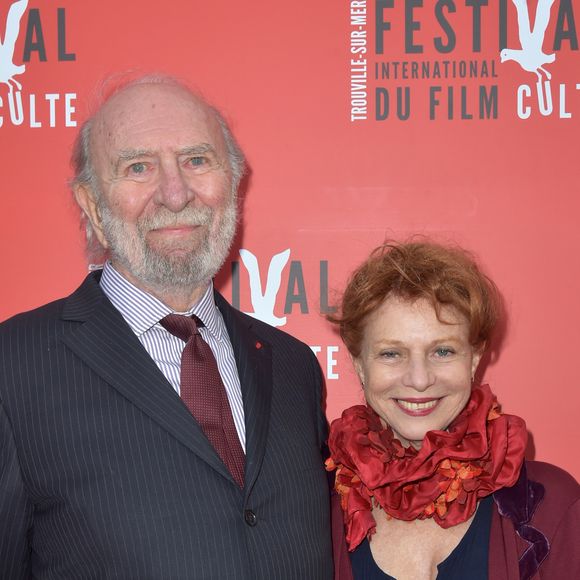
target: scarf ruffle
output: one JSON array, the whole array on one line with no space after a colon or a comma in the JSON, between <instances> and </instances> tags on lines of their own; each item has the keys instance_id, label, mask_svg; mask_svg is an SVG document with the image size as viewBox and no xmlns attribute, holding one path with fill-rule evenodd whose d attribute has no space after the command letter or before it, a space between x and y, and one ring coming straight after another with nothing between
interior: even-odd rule
<instances>
[{"instance_id":1,"label":"scarf ruffle","mask_svg":"<svg viewBox=\"0 0 580 580\"><path fill-rule=\"evenodd\" d=\"M430 431L424 437L421 449L417 451L412 447L404 448L395 437L390 427L383 427L380 418L371 407L360 405L349 408L331 424L329 443L330 455L326 465L329 471L336 469L335 487L340 495L346 528L346 536L349 550L354 550L364 538L373 534L376 526L372 513L372 505L379 505L389 516L406 521L431 517L444 529L467 520L474 514L478 500L500 489L514 485L518 478L523 461L527 438L525 422L517 416L501 414L495 397L487 384L473 388L468 404L446 431Z\"/></svg>"}]
</instances>

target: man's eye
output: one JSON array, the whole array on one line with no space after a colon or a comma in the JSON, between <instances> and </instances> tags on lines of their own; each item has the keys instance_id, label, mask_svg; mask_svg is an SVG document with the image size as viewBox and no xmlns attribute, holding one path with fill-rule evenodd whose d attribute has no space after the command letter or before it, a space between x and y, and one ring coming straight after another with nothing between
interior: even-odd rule
<instances>
[{"instance_id":1,"label":"man's eye","mask_svg":"<svg viewBox=\"0 0 580 580\"><path fill-rule=\"evenodd\" d=\"M144 173L146 171L146 167L145 163L139 162L138 163L134 163L129 166L129 171L130 173L139 175Z\"/></svg>"},{"instance_id":2,"label":"man's eye","mask_svg":"<svg viewBox=\"0 0 580 580\"><path fill-rule=\"evenodd\" d=\"M195 173L202 174L210 171L214 169L219 166L217 159L210 153L206 154L202 154L194 155L186 158L185 162L185 166L187 167Z\"/></svg>"},{"instance_id":3,"label":"man's eye","mask_svg":"<svg viewBox=\"0 0 580 580\"><path fill-rule=\"evenodd\" d=\"M204 156L194 156L189 159L189 163L195 168L202 168L208 165L208 159Z\"/></svg>"}]
</instances>

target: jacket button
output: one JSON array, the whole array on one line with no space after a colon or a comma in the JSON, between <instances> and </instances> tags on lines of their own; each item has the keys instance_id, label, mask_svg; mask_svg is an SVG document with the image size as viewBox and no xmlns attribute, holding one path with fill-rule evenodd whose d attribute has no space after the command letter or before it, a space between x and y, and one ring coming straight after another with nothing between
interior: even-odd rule
<instances>
[{"instance_id":1,"label":"jacket button","mask_svg":"<svg viewBox=\"0 0 580 580\"><path fill-rule=\"evenodd\" d=\"M251 510L247 509L244 513L244 517L246 524L252 527L256 525L257 523L257 517L255 513Z\"/></svg>"}]
</instances>

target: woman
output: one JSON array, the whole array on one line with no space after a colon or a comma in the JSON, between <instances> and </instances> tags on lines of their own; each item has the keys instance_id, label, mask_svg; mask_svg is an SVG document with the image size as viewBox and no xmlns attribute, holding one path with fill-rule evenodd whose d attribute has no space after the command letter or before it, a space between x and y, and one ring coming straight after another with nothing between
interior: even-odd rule
<instances>
[{"instance_id":1,"label":"woman","mask_svg":"<svg viewBox=\"0 0 580 580\"><path fill-rule=\"evenodd\" d=\"M330 427L328 470L336 469L335 488L341 501L332 508L341 521L332 525L335 532L336 578L418 580L430 579L509 580L537 578L554 580L580 578L580 487L573 477L553 465L524 460L527 434L523 419L502 413L488 386L473 383L479 363L496 326L500 311L500 299L493 283L482 274L467 252L430 243L410 243L380 247L354 272L343 298L341 313L330 320L339 324L341 335L353 359L368 405L349 408ZM343 521L350 558L344 550Z\"/></svg>"}]
</instances>

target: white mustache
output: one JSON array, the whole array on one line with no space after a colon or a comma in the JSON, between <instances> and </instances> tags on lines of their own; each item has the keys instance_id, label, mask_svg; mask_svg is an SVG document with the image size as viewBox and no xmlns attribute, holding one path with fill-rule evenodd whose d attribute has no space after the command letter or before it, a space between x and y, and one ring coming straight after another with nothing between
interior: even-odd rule
<instances>
[{"instance_id":1,"label":"white mustache","mask_svg":"<svg viewBox=\"0 0 580 580\"><path fill-rule=\"evenodd\" d=\"M145 217L139 220L139 230L154 230L168 227L183 226L197 226L209 224L212 218L213 210L207 207L198 208L194 207L187 207L177 213L172 212L163 207L153 215Z\"/></svg>"}]
</instances>

